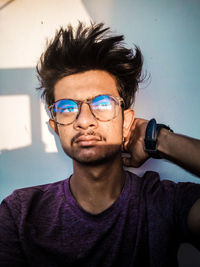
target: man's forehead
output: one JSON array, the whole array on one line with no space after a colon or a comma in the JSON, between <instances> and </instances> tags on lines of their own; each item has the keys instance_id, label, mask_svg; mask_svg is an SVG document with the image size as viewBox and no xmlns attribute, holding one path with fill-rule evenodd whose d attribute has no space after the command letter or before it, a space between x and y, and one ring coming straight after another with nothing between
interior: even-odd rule
<instances>
[{"instance_id":1,"label":"man's forehead","mask_svg":"<svg viewBox=\"0 0 200 267\"><path fill-rule=\"evenodd\" d=\"M79 99L81 100L94 97L94 96L102 94L109 94L117 96L119 96L119 94L115 77L111 74L105 71L101 70L91 70L83 72L74 74L64 77L57 82L54 88L54 91L55 101L59 99L66 98Z\"/></svg>"}]
</instances>

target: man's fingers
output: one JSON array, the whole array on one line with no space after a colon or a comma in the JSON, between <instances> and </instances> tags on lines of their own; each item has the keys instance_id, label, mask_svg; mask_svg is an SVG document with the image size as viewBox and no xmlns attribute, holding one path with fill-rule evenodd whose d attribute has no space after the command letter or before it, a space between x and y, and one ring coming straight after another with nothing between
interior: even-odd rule
<instances>
[{"instance_id":1,"label":"man's fingers","mask_svg":"<svg viewBox=\"0 0 200 267\"><path fill-rule=\"evenodd\" d=\"M127 167L131 167L136 168L140 167L148 158L148 157L142 160L140 160L136 161L134 158L130 157L126 157L122 156L123 165Z\"/></svg>"},{"instance_id":2,"label":"man's fingers","mask_svg":"<svg viewBox=\"0 0 200 267\"><path fill-rule=\"evenodd\" d=\"M131 158L128 158L124 157L123 159L122 157L123 165L124 165L128 167L132 166L131 162Z\"/></svg>"}]
</instances>

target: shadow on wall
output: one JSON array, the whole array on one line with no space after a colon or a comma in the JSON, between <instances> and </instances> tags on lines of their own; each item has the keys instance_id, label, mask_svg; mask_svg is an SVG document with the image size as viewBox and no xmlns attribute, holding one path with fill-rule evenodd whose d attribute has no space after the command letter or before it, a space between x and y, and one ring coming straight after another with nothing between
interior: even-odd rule
<instances>
[{"instance_id":1,"label":"shadow on wall","mask_svg":"<svg viewBox=\"0 0 200 267\"><path fill-rule=\"evenodd\" d=\"M67 178L72 173L72 168L71 159L67 157L62 150L58 139L56 137L56 143L59 153L45 153L45 145L42 141L41 134L40 93L35 90L38 85L35 69L8 69L0 71L0 96L9 96L28 95L30 99L30 111L31 131L30 135L32 136L31 145L9 150L2 150L0 156L0 201L15 189L34 185L48 183ZM15 118L8 117L6 125L0 127L8 127L8 130L11 131L14 139L16 130L14 125L17 125ZM28 110L23 110L24 113L29 112ZM2 115L6 117L6 114ZM22 121L23 119L23 113L22 115Z\"/></svg>"}]
</instances>

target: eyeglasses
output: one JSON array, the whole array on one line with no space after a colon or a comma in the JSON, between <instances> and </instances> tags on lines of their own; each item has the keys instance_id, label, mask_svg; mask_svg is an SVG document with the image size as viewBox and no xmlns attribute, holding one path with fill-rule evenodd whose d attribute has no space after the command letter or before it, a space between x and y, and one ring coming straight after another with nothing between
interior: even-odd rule
<instances>
[{"instance_id":1,"label":"eyeglasses","mask_svg":"<svg viewBox=\"0 0 200 267\"><path fill-rule=\"evenodd\" d=\"M91 112L95 118L101 121L109 121L115 118L119 113L120 107L124 105L124 103L123 99L115 96L109 95L98 95L93 98L82 101L70 99L62 99L57 101L48 107L51 113L52 117L57 124L64 125L68 125L74 122L78 117L80 113L82 104L84 103L88 104Z\"/></svg>"}]
</instances>

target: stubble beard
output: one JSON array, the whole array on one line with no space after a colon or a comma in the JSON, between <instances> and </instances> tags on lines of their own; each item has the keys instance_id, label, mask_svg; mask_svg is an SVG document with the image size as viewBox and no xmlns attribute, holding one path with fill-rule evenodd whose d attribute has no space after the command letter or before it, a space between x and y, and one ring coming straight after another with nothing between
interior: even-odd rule
<instances>
[{"instance_id":1,"label":"stubble beard","mask_svg":"<svg viewBox=\"0 0 200 267\"><path fill-rule=\"evenodd\" d=\"M82 165L91 165L91 166L104 164L114 160L117 156L121 155L121 145L99 145L99 146L83 148L75 147L72 149L63 148L65 153L73 160L77 162Z\"/></svg>"}]
</instances>

